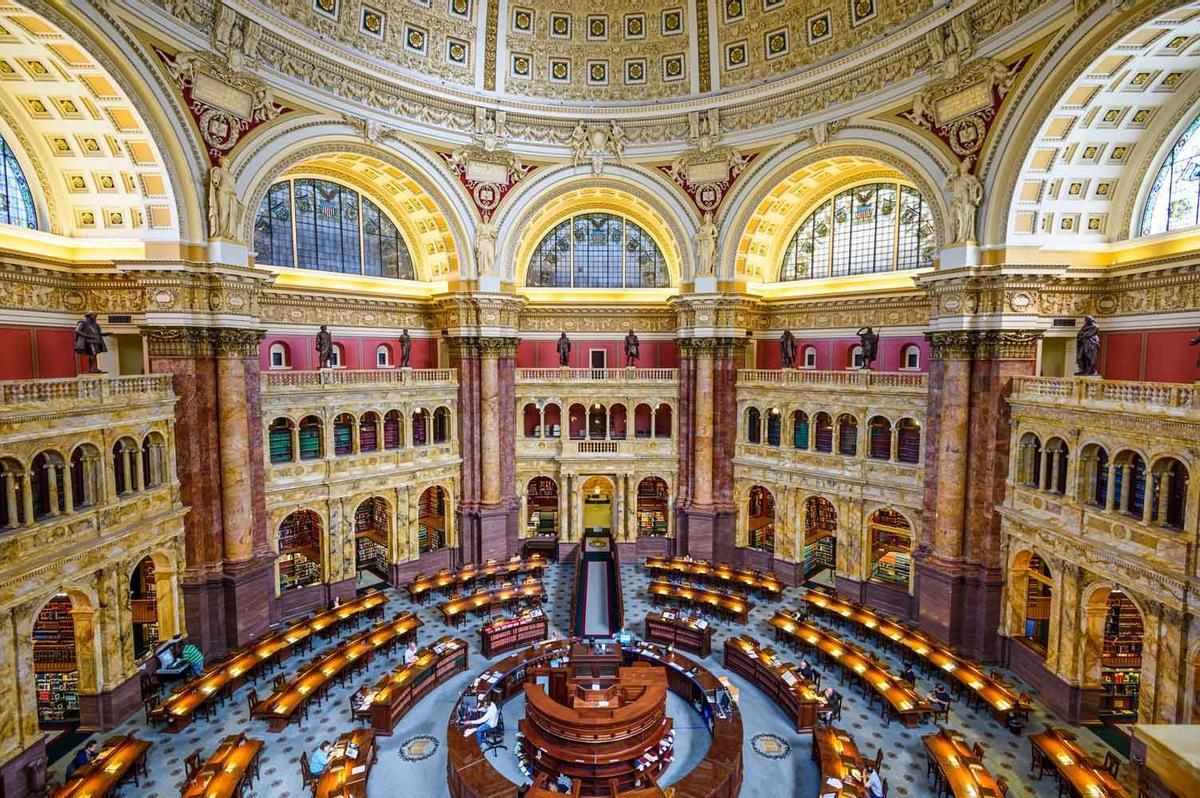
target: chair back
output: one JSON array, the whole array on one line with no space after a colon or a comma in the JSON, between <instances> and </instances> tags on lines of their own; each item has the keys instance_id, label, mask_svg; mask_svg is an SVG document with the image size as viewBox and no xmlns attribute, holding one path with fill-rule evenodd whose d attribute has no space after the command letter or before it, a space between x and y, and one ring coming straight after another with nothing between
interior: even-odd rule
<instances>
[{"instance_id":1,"label":"chair back","mask_svg":"<svg viewBox=\"0 0 1200 798\"><path fill-rule=\"evenodd\" d=\"M1106 752L1103 767L1108 772L1115 778L1118 774L1121 762L1112 751Z\"/></svg>"},{"instance_id":2,"label":"chair back","mask_svg":"<svg viewBox=\"0 0 1200 798\"><path fill-rule=\"evenodd\" d=\"M888 797L889 791L889 786L888 779L884 778L882 781L883 790L883 794L884 798Z\"/></svg>"},{"instance_id":3,"label":"chair back","mask_svg":"<svg viewBox=\"0 0 1200 798\"><path fill-rule=\"evenodd\" d=\"M1005 798L1008 795L1009 787L1006 777L1002 775L996 778L997 786L1000 792L1001 798Z\"/></svg>"},{"instance_id":4,"label":"chair back","mask_svg":"<svg viewBox=\"0 0 1200 798\"><path fill-rule=\"evenodd\" d=\"M299 759L301 770L303 784L306 785L312 784L316 779L310 768L309 759L307 752L302 752Z\"/></svg>"},{"instance_id":5,"label":"chair back","mask_svg":"<svg viewBox=\"0 0 1200 798\"><path fill-rule=\"evenodd\" d=\"M185 762L185 773L186 779L190 782L201 768L201 750L198 749L186 757Z\"/></svg>"},{"instance_id":6,"label":"chair back","mask_svg":"<svg viewBox=\"0 0 1200 798\"><path fill-rule=\"evenodd\" d=\"M257 692L254 688L251 688L247 695L248 710L252 713L254 708L259 702L259 698Z\"/></svg>"},{"instance_id":7,"label":"chair back","mask_svg":"<svg viewBox=\"0 0 1200 798\"><path fill-rule=\"evenodd\" d=\"M286 684L287 678L285 674L278 674L272 678L272 685L275 690L278 690Z\"/></svg>"},{"instance_id":8,"label":"chair back","mask_svg":"<svg viewBox=\"0 0 1200 798\"><path fill-rule=\"evenodd\" d=\"M972 752L974 756L978 759L982 760L984 755L984 747L982 743L976 740L972 748Z\"/></svg>"},{"instance_id":9,"label":"chair back","mask_svg":"<svg viewBox=\"0 0 1200 798\"><path fill-rule=\"evenodd\" d=\"M879 771L883 762L884 754L882 747L877 748L877 753L874 760L874 767L876 771Z\"/></svg>"}]
</instances>

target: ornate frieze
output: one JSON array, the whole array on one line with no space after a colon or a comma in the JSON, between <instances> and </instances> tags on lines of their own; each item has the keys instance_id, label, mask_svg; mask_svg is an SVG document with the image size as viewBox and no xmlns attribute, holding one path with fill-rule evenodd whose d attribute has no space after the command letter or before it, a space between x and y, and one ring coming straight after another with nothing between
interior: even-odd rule
<instances>
[{"instance_id":1,"label":"ornate frieze","mask_svg":"<svg viewBox=\"0 0 1200 798\"><path fill-rule=\"evenodd\" d=\"M761 311L763 321L758 329L774 330L785 329L799 330L808 329L852 329L868 324L878 329L897 326L922 327L928 324L930 318L929 299L922 294L899 295L837 299L774 301L764 304Z\"/></svg>"},{"instance_id":2,"label":"ornate frieze","mask_svg":"<svg viewBox=\"0 0 1200 798\"><path fill-rule=\"evenodd\" d=\"M594 306L530 305L520 310L519 329L523 332L549 332L624 333L631 328L641 333L670 333L676 330L676 315L667 308L649 308L637 306L606 306L600 309Z\"/></svg>"},{"instance_id":3,"label":"ornate frieze","mask_svg":"<svg viewBox=\"0 0 1200 798\"><path fill-rule=\"evenodd\" d=\"M697 146L678 156L668 165L658 165L658 169L663 172L686 193L697 209L703 213L715 212L738 176L742 174L759 153L743 154L734 147L714 144L714 138L703 132L697 139Z\"/></svg>"}]
</instances>

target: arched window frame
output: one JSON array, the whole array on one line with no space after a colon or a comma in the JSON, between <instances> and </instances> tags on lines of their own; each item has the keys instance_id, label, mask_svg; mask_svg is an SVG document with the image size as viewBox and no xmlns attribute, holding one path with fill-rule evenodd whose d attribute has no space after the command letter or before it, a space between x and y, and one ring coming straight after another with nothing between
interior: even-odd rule
<instances>
[{"instance_id":1,"label":"arched window frame","mask_svg":"<svg viewBox=\"0 0 1200 798\"><path fill-rule=\"evenodd\" d=\"M1200 114L1197 114L1172 145L1150 184L1138 228L1140 236L1148 236L1197 226L1200 222L1200 183L1187 177L1200 163ZM1180 191L1186 187L1177 184L1191 183L1190 191Z\"/></svg>"},{"instance_id":2,"label":"arched window frame","mask_svg":"<svg viewBox=\"0 0 1200 798\"><path fill-rule=\"evenodd\" d=\"M817 351L815 346L809 345L803 348L802 364L801 368L806 369L817 369Z\"/></svg>"},{"instance_id":3,"label":"arched window frame","mask_svg":"<svg viewBox=\"0 0 1200 798\"><path fill-rule=\"evenodd\" d=\"M268 367L272 370L285 370L291 368L290 353L287 344L280 342L273 342L269 348L269 358Z\"/></svg>"},{"instance_id":4,"label":"arched window frame","mask_svg":"<svg viewBox=\"0 0 1200 798\"><path fill-rule=\"evenodd\" d=\"M375 364L377 368L392 368L393 366L391 347L386 344L380 344L376 347L375 360Z\"/></svg>"},{"instance_id":5,"label":"arched window frame","mask_svg":"<svg viewBox=\"0 0 1200 798\"><path fill-rule=\"evenodd\" d=\"M257 263L279 267L296 268L372 277L415 280L416 275L409 243L405 238L401 228L373 198L348 185L323 178L295 177L278 181L269 188L256 211L254 227L254 249ZM337 188L337 218L321 215L315 204L320 195L328 204L331 188ZM314 203L309 224L305 207L309 202ZM389 244L394 245L394 264L389 248Z\"/></svg>"},{"instance_id":6,"label":"arched window frame","mask_svg":"<svg viewBox=\"0 0 1200 798\"><path fill-rule=\"evenodd\" d=\"M649 232L635 221L625 216L601 211L591 211L573 215L556 223L537 244L526 267L526 285L531 287L624 289L669 287L671 283L670 268L659 244ZM614 249L620 256L620 263L614 263L612 247L578 249L580 225L591 221L594 227L601 219L610 245L615 225L619 223L620 245ZM630 252L644 252L650 256L652 269L631 269ZM566 264L559 262L561 258L547 259L557 251L569 252ZM588 259L581 264L576 256L585 252Z\"/></svg>"},{"instance_id":7,"label":"arched window frame","mask_svg":"<svg viewBox=\"0 0 1200 798\"><path fill-rule=\"evenodd\" d=\"M826 198L804 217L791 235L779 268L779 282L829 278L880 272L902 271L931 267L938 246L933 219L933 207L914 186L897 180L861 184L842 189ZM892 221L880 224L881 217Z\"/></svg>"},{"instance_id":8,"label":"arched window frame","mask_svg":"<svg viewBox=\"0 0 1200 798\"><path fill-rule=\"evenodd\" d=\"M901 360L900 369L913 371L921 369L920 347L915 344L908 344L903 347L901 351Z\"/></svg>"},{"instance_id":9,"label":"arched window frame","mask_svg":"<svg viewBox=\"0 0 1200 798\"><path fill-rule=\"evenodd\" d=\"M3 137L0 137L0 184L3 188L5 201L0 209L0 223L35 230L39 228L37 209L30 186L15 152Z\"/></svg>"}]
</instances>

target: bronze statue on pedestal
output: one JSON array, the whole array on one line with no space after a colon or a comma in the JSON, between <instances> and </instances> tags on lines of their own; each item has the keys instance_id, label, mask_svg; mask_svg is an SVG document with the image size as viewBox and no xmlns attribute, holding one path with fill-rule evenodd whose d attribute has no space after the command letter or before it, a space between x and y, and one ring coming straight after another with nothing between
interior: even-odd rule
<instances>
[{"instance_id":1,"label":"bronze statue on pedestal","mask_svg":"<svg viewBox=\"0 0 1200 798\"><path fill-rule=\"evenodd\" d=\"M318 358L319 368L329 368L333 366L334 352L334 347L331 334L328 331L326 325L321 325L318 333L316 337L316 344L315 348L318 354Z\"/></svg>"},{"instance_id":2,"label":"bronze statue on pedestal","mask_svg":"<svg viewBox=\"0 0 1200 798\"><path fill-rule=\"evenodd\" d=\"M78 354L83 355L86 367L84 373L91 374L104 373L98 368L97 360L98 354L108 351L107 350L102 331L97 321L95 312L87 312L84 317L77 323L74 333L74 351Z\"/></svg>"}]
</instances>

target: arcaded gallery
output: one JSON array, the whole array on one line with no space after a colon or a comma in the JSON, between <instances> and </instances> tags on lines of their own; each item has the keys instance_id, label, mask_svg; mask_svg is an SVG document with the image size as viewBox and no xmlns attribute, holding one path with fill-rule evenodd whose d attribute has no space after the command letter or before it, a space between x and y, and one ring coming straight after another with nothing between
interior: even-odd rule
<instances>
[{"instance_id":1,"label":"arcaded gallery","mask_svg":"<svg viewBox=\"0 0 1200 798\"><path fill-rule=\"evenodd\" d=\"M6 0L0 3L0 798L899 798L1200 798L1200 0Z\"/></svg>"}]
</instances>

